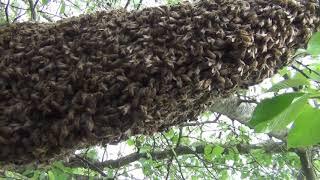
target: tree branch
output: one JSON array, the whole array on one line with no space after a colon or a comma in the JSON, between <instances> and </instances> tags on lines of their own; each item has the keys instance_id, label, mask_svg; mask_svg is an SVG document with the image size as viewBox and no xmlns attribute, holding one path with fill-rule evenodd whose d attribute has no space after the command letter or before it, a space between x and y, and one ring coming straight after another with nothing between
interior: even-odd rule
<instances>
[{"instance_id":1,"label":"tree branch","mask_svg":"<svg viewBox=\"0 0 320 180\"><path fill-rule=\"evenodd\" d=\"M194 126L198 126L208 124L212 124L217 122L213 121L207 121L201 122L195 121L197 122L184 123L180 125L181 127Z\"/></svg>"},{"instance_id":2,"label":"tree branch","mask_svg":"<svg viewBox=\"0 0 320 180\"><path fill-rule=\"evenodd\" d=\"M36 0L36 1L34 4L32 0L28 0L29 5L31 13L31 19L32 21L36 21L36 16L35 7L38 2L38 0Z\"/></svg>"},{"instance_id":3,"label":"tree branch","mask_svg":"<svg viewBox=\"0 0 320 180\"><path fill-rule=\"evenodd\" d=\"M78 155L75 155L76 159L77 158L84 163L90 168L88 169L91 169L95 171L100 173L103 177L107 177L107 175L97 166L86 159Z\"/></svg>"},{"instance_id":4,"label":"tree branch","mask_svg":"<svg viewBox=\"0 0 320 180\"><path fill-rule=\"evenodd\" d=\"M291 65L292 68L303 75L305 77L308 79L313 81L317 83L320 83L319 81L313 79L304 72L302 72L304 71L300 69L293 65Z\"/></svg>"},{"instance_id":5,"label":"tree branch","mask_svg":"<svg viewBox=\"0 0 320 180\"><path fill-rule=\"evenodd\" d=\"M142 4L142 1L144 0L140 0L138 4L137 5L136 9L139 10Z\"/></svg>"},{"instance_id":6,"label":"tree branch","mask_svg":"<svg viewBox=\"0 0 320 180\"><path fill-rule=\"evenodd\" d=\"M299 156L301 164L301 168L304 176L305 176L306 180L315 180L316 178L312 163L312 157L307 149L297 149L296 152L297 155Z\"/></svg>"},{"instance_id":7,"label":"tree branch","mask_svg":"<svg viewBox=\"0 0 320 180\"><path fill-rule=\"evenodd\" d=\"M306 65L301 62L297 60L294 61L296 62L308 70L309 70L310 73L313 73L320 77L320 73L312 69L307 65Z\"/></svg>"},{"instance_id":8,"label":"tree branch","mask_svg":"<svg viewBox=\"0 0 320 180\"><path fill-rule=\"evenodd\" d=\"M181 145L173 149L168 149L161 151L155 151L150 153L153 160L160 160L169 158L174 155L174 151L177 156L188 155L197 153L198 154L203 154L204 152L205 144L201 144L193 148L186 146ZM251 150L258 149L264 149L266 153L270 153L272 154L279 153L283 153L283 149L287 146L283 143L279 142L275 142L269 141L271 142L249 145L251 144L239 144L235 146L241 154L248 154ZM147 153L138 153L136 152L123 157L121 157L115 160L107 160L103 162L91 162L96 167L112 168L113 169L122 167L143 158L148 158ZM72 167L83 167L83 163L76 158L70 158L69 162L65 162L65 166ZM227 149L231 146L226 145L218 145Z\"/></svg>"},{"instance_id":9,"label":"tree branch","mask_svg":"<svg viewBox=\"0 0 320 180\"><path fill-rule=\"evenodd\" d=\"M172 154L171 158L174 157L177 163L179 170L182 179L185 180L182 170L181 165L177 157L178 156L175 151L175 149L179 146L181 135L182 137L182 128L180 128L179 137L178 141L175 148L173 148L169 141L163 133L161 133L165 140L168 146L170 147Z\"/></svg>"},{"instance_id":10,"label":"tree branch","mask_svg":"<svg viewBox=\"0 0 320 180\"><path fill-rule=\"evenodd\" d=\"M196 153L194 153L195 157L198 158L199 161L201 161L205 169L209 172L212 177L212 178L217 179L218 179L210 170L206 163L204 159L203 159Z\"/></svg>"},{"instance_id":11,"label":"tree branch","mask_svg":"<svg viewBox=\"0 0 320 180\"><path fill-rule=\"evenodd\" d=\"M126 4L125 5L124 9L127 9L129 5L131 0L127 0Z\"/></svg>"},{"instance_id":12,"label":"tree branch","mask_svg":"<svg viewBox=\"0 0 320 180\"><path fill-rule=\"evenodd\" d=\"M209 111L210 111L223 114L223 115L227 116L231 119L237 120L239 122L253 129L253 127L248 124L249 120L250 120L254 110L256 106L256 104L252 103L242 103L243 99L242 101L239 97L234 96L223 99L216 99L214 103L209 107ZM271 136L284 141L287 134L287 131L283 131L275 133L269 133L267 134Z\"/></svg>"},{"instance_id":13,"label":"tree branch","mask_svg":"<svg viewBox=\"0 0 320 180\"><path fill-rule=\"evenodd\" d=\"M7 24L10 24L9 17L9 10L10 0L8 0L6 6L5 5L5 10L6 20Z\"/></svg>"}]
</instances>

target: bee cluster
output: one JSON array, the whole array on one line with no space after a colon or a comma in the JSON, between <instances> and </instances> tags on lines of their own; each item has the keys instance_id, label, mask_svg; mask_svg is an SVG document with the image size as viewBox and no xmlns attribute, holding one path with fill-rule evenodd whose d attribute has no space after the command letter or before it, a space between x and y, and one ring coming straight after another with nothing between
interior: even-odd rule
<instances>
[{"instance_id":1,"label":"bee cluster","mask_svg":"<svg viewBox=\"0 0 320 180\"><path fill-rule=\"evenodd\" d=\"M258 83L274 74L276 70L288 64L290 55L298 48L304 45L307 40L319 24L319 8L316 3L287 0L205 0L192 4L184 3L179 5L148 8L139 11L127 12L123 10L114 10L63 20L53 24L27 23L14 24L0 30L0 162L22 164L37 161L44 162L74 149L96 144L116 142L134 134L151 134L188 120L195 120L215 98L230 95L238 89Z\"/></svg>"}]
</instances>

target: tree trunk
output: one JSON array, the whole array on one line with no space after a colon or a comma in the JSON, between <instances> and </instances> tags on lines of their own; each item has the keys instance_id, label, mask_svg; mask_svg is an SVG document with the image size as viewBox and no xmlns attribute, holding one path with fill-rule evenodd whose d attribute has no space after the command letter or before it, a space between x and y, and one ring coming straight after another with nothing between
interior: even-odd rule
<instances>
[{"instance_id":1,"label":"tree trunk","mask_svg":"<svg viewBox=\"0 0 320 180\"><path fill-rule=\"evenodd\" d=\"M0 162L6 164L13 163L24 164L36 161L43 162L77 148L102 143L116 142L129 136L137 134L151 134L188 120L193 120L218 98L229 96L237 90L260 82L288 63L289 57L297 48L303 46L320 21L317 14L320 10L317 4L308 2L300 3L291 1L251 0L216 0L214 1L202 1L194 5L186 4L168 7L147 8L140 11L127 12L120 10L99 13L63 20L53 24L29 23L13 24L0 30Z\"/></svg>"}]
</instances>

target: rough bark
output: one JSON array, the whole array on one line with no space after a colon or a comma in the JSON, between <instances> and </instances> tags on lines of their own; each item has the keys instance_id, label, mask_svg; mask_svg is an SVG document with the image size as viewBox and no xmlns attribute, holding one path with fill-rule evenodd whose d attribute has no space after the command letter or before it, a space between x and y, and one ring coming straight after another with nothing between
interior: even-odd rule
<instances>
[{"instance_id":1,"label":"rough bark","mask_svg":"<svg viewBox=\"0 0 320 180\"><path fill-rule=\"evenodd\" d=\"M251 128L252 128L249 123L253 113L256 106L256 104L250 103L242 102L242 100L236 96L231 96L227 98L224 98L216 99L208 109L212 112L214 112L222 114L228 117L233 120L236 120L242 124L243 124ZM287 130L281 130L283 131L269 133L269 135L280 140L286 141L285 140L285 139L287 135Z\"/></svg>"},{"instance_id":2,"label":"rough bark","mask_svg":"<svg viewBox=\"0 0 320 180\"><path fill-rule=\"evenodd\" d=\"M95 167L116 169L130 164L139 160L139 159L152 157L153 160L161 160L169 158L172 156L179 156L197 154L203 154L204 152L205 144L201 144L192 148L187 146L179 146L174 149L174 154L171 149L160 151L155 151L150 153L150 156L148 156L148 153L133 153L115 160L107 160L103 162L92 162ZM233 146L238 150L240 154L248 154L252 150L259 149L263 149L267 153L275 154L278 153L283 153L283 150L286 149L286 145L283 143L270 142L263 144L255 144L251 145L247 144L240 144ZM77 158L71 158L69 162L65 163L66 166L71 167L83 167L83 163ZM227 149L231 148L230 146L226 145L219 145Z\"/></svg>"},{"instance_id":3,"label":"rough bark","mask_svg":"<svg viewBox=\"0 0 320 180\"><path fill-rule=\"evenodd\" d=\"M315 170L313 166L313 161L311 153L311 151L307 149L303 149L301 148L296 150L296 154L299 156L300 160L302 173L301 173L303 177L305 177L306 180L316 180L317 178L315 172Z\"/></svg>"},{"instance_id":4,"label":"rough bark","mask_svg":"<svg viewBox=\"0 0 320 180\"><path fill-rule=\"evenodd\" d=\"M269 77L278 69L288 63L290 55L297 48L303 46L312 32L319 23L318 13L319 9L317 4L309 2L259 0L217 0L213 1L202 1L194 5L186 4L169 7L146 8L140 11L127 12L120 10L98 13L65 20L52 24L28 23L13 24L0 30L0 161L5 164L12 163L24 164L36 161L43 162L72 149L102 143L116 142L133 134L151 134L181 122L194 119L219 97L229 96L238 89L261 82L264 78Z\"/></svg>"}]
</instances>

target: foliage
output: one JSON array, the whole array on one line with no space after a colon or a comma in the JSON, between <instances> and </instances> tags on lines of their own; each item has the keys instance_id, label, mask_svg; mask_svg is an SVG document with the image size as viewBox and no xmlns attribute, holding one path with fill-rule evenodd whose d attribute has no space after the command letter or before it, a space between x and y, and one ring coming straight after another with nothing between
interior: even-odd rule
<instances>
[{"instance_id":1,"label":"foliage","mask_svg":"<svg viewBox=\"0 0 320 180\"><path fill-rule=\"evenodd\" d=\"M285 92L268 99L265 99L259 103L255 110L251 119L250 124L255 127L256 131L261 132L275 132L287 129L289 131L287 144L289 148L296 147L306 147L319 144L320 142L320 131L318 131L320 126L319 101L320 94L319 87L319 83L320 73L319 75L320 63L318 59L317 59L320 53L320 33L318 32L311 37L306 50L299 50L302 52L306 52L312 55L311 61L311 65L305 65L301 62L297 61L301 67L298 69L293 65L294 70L296 71L294 75L273 85L267 92L277 92L284 90L292 89L296 92Z\"/></svg>"},{"instance_id":2,"label":"foliage","mask_svg":"<svg viewBox=\"0 0 320 180\"><path fill-rule=\"evenodd\" d=\"M319 56L320 54L320 32L318 32L314 34L311 38L308 44L308 46L306 50L308 53L314 56Z\"/></svg>"}]
</instances>

